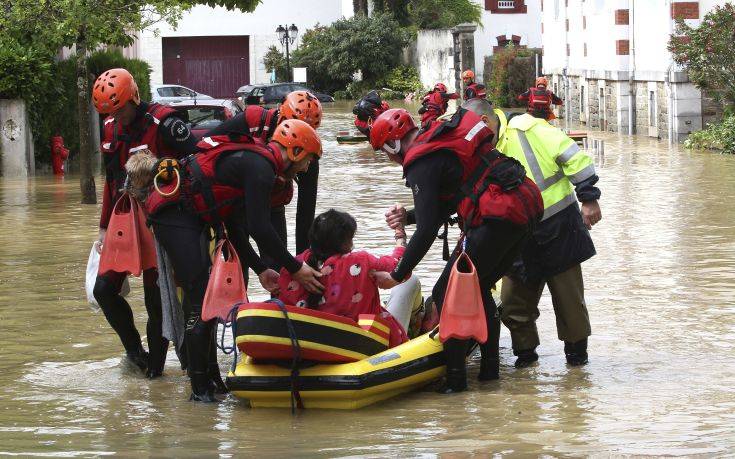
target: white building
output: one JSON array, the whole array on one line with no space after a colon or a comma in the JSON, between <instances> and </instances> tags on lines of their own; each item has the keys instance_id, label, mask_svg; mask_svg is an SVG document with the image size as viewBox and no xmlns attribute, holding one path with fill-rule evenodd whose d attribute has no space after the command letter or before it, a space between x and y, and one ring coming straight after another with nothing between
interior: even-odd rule
<instances>
[{"instance_id":1,"label":"white building","mask_svg":"<svg viewBox=\"0 0 735 459\"><path fill-rule=\"evenodd\" d=\"M260 4L253 13L243 13L237 10L231 11L218 7L197 6L185 13L175 29L168 24L158 24L155 30L142 31L137 42L126 54L147 61L152 67L151 84L180 84L216 97L231 97L240 86L252 83L269 83L270 76L263 63L263 57L269 47L274 45L282 49L275 31L278 26L295 24L299 30L299 35L318 24L327 25L338 19L352 16L352 0L267 0ZM299 38L291 47L298 47Z\"/></svg>"},{"instance_id":2,"label":"white building","mask_svg":"<svg viewBox=\"0 0 735 459\"><path fill-rule=\"evenodd\" d=\"M656 137L681 140L691 132L701 129L704 122L717 111L688 80L686 73L675 65L666 46L674 28L674 18L682 18L691 25L698 25L703 15L717 4L723 4L726 0L681 1L677 0L542 0L543 69L545 74L550 75L552 89L565 100L564 113L570 121L585 123L591 128L609 131L645 134Z\"/></svg>"}]
</instances>

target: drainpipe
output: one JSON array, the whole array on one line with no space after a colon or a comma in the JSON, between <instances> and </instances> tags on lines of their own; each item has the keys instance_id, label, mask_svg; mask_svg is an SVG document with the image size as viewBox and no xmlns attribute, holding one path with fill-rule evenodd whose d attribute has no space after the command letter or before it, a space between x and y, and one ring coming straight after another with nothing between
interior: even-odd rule
<instances>
[{"instance_id":1,"label":"drainpipe","mask_svg":"<svg viewBox=\"0 0 735 459\"><path fill-rule=\"evenodd\" d=\"M674 106L673 97L673 89L671 79L673 69L675 64L674 62L672 53L670 51L669 56L669 66L668 66L665 78L665 83L667 91L667 120L668 142L670 146L673 142L673 132L674 134L673 123L674 118L673 111ZM670 39L673 33L673 20L670 16L668 17L669 39ZM672 0L667 0L667 11L671 11L672 5Z\"/></svg>"},{"instance_id":2,"label":"drainpipe","mask_svg":"<svg viewBox=\"0 0 735 459\"><path fill-rule=\"evenodd\" d=\"M569 18L568 9L568 5L565 1L564 15L565 21L565 46L564 50L565 56L565 66L563 72L564 98L565 98L564 102L565 124L566 129L569 130L570 120L570 109L569 86L569 63L570 57L566 50L569 48L569 31L566 25Z\"/></svg>"},{"instance_id":3,"label":"drainpipe","mask_svg":"<svg viewBox=\"0 0 735 459\"><path fill-rule=\"evenodd\" d=\"M628 134L632 136L635 132L634 122L635 104L635 53L635 15L634 10L635 4L635 0L629 0L629 31L630 43L629 50L630 54L629 59L629 125Z\"/></svg>"}]
</instances>

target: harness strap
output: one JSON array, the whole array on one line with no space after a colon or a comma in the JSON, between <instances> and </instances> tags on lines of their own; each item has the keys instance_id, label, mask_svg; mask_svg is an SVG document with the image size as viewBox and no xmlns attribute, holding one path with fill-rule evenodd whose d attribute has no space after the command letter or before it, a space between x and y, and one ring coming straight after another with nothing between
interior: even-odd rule
<instances>
[{"instance_id":1,"label":"harness strap","mask_svg":"<svg viewBox=\"0 0 735 459\"><path fill-rule=\"evenodd\" d=\"M200 190L199 191L203 196L207 209L204 213L209 214L212 220L212 225L217 234L217 238L220 239L223 237L222 223L217 211L218 207L214 195L212 187L212 181L204 175L197 161L194 159L186 162L192 174L193 182L198 182Z\"/></svg>"}]
</instances>

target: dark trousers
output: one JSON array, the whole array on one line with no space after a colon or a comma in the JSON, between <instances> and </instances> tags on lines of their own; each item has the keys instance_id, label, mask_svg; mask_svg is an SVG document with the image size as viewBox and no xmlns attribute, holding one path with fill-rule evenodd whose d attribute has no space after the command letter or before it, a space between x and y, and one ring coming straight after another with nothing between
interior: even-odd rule
<instances>
[{"instance_id":1,"label":"dark trousers","mask_svg":"<svg viewBox=\"0 0 735 459\"><path fill-rule=\"evenodd\" d=\"M183 290L183 299L182 306L187 318L185 341L189 371L194 391L198 393L207 385L207 369L213 353L216 360L216 351L213 347L215 321L202 321L201 316L202 306L209 278L209 270L211 262L209 254L209 235L208 226L203 223L199 217L171 206L157 214L153 224L154 231L156 238L169 257L174 270L177 283ZM195 384L195 376L200 381Z\"/></svg>"},{"instance_id":2,"label":"dark trousers","mask_svg":"<svg viewBox=\"0 0 735 459\"><path fill-rule=\"evenodd\" d=\"M135 325L131 306L120 294L122 285L128 274L110 271L97 277L93 293L108 322L118 335L127 353L138 353L141 349L141 337ZM160 291L157 282L158 274L156 269L150 269L143 272L144 294L145 305L148 313L147 330L147 336L150 349L150 344L162 339L162 312Z\"/></svg>"},{"instance_id":3,"label":"dark trousers","mask_svg":"<svg viewBox=\"0 0 735 459\"><path fill-rule=\"evenodd\" d=\"M466 231L466 251L476 268L482 293L488 330L488 341L481 346L482 360L494 366L498 366L500 320L497 313L497 308L491 293L491 288L508 270L519 253L528 236L528 228L499 220L491 220L478 227ZM444 347L448 372L464 370L469 341L451 338L444 343ZM457 258L461 253L461 245L453 253L433 289L432 296L440 312L442 307L450 273Z\"/></svg>"}]
</instances>

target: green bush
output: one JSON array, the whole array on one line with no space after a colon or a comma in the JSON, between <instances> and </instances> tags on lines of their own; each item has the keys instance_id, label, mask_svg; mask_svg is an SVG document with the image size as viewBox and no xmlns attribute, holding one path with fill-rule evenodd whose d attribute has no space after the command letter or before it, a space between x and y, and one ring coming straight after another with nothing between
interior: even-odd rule
<instances>
[{"instance_id":1,"label":"green bush","mask_svg":"<svg viewBox=\"0 0 735 459\"><path fill-rule=\"evenodd\" d=\"M731 115L725 117L721 123L710 124L703 130L690 134L684 143L685 148L696 149L711 149L720 150L724 153L735 154L735 115Z\"/></svg>"},{"instance_id":2,"label":"green bush","mask_svg":"<svg viewBox=\"0 0 735 459\"><path fill-rule=\"evenodd\" d=\"M487 88L488 97L497 107L520 107L524 104L516 100L516 96L534 85L535 73L534 51L517 47L512 44L495 53L492 58L492 69L489 76L485 76L485 84Z\"/></svg>"},{"instance_id":3,"label":"green bush","mask_svg":"<svg viewBox=\"0 0 735 459\"><path fill-rule=\"evenodd\" d=\"M124 68L132 74L138 86L139 92L142 100L146 101L150 101L151 97L150 76L151 69L149 64L143 60L126 58L120 50L109 50L105 51L97 51L89 55L87 62L88 64L88 69L95 80L102 72L112 68Z\"/></svg>"},{"instance_id":4,"label":"green bush","mask_svg":"<svg viewBox=\"0 0 735 459\"><path fill-rule=\"evenodd\" d=\"M377 82L399 64L402 48L408 43L409 35L389 14L377 14L369 18L362 15L336 21L329 26L317 26L303 34L301 46L292 53L294 65L308 68L309 84L318 90L332 92L342 89L351 82L355 73L361 71L364 81Z\"/></svg>"},{"instance_id":5,"label":"green bush","mask_svg":"<svg viewBox=\"0 0 735 459\"><path fill-rule=\"evenodd\" d=\"M418 71L415 67L407 66L401 66L393 69L386 77L386 86L395 91L405 94L413 92L419 94L425 92L425 89L421 83Z\"/></svg>"},{"instance_id":6,"label":"green bush","mask_svg":"<svg viewBox=\"0 0 735 459\"><path fill-rule=\"evenodd\" d=\"M451 28L461 23L473 23L481 25L482 9L479 3L472 0L411 0L408 5L409 15L412 23L420 29L440 29Z\"/></svg>"}]
</instances>

